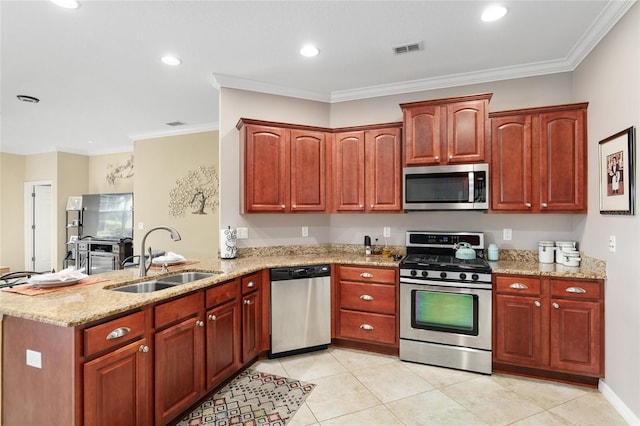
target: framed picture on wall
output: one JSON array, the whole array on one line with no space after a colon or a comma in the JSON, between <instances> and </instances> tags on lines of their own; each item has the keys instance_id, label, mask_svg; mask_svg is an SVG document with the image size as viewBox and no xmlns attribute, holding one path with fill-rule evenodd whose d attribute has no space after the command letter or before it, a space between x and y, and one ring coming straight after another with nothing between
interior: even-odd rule
<instances>
[{"instance_id":1,"label":"framed picture on wall","mask_svg":"<svg viewBox=\"0 0 640 426\"><path fill-rule=\"evenodd\" d=\"M634 215L635 206L634 170L635 146L635 127L630 127L599 142L600 213L610 215Z\"/></svg>"}]
</instances>

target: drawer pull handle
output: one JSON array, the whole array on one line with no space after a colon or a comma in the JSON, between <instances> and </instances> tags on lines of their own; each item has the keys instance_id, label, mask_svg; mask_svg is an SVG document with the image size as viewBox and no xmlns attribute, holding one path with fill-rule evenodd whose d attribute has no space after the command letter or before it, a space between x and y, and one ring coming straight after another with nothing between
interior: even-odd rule
<instances>
[{"instance_id":1,"label":"drawer pull handle","mask_svg":"<svg viewBox=\"0 0 640 426\"><path fill-rule=\"evenodd\" d=\"M120 338L128 334L131 330L130 328L126 327L121 327L116 329L115 329L108 334L106 338L106 340L112 340Z\"/></svg>"},{"instance_id":2,"label":"drawer pull handle","mask_svg":"<svg viewBox=\"0 0 640 426\"><path fill-rule=\"evenodd\" d=\"M581 294L586 293L586 290L580 287L570 287L565 290L565 291L569 293L577 293Z\"/></svg>"},{"instance_id":3,"label":"drawer pull handle","mask_svg":"<svg viewBox=\"0 0 640 426\"><path fill-rule=\"evenodd\" d=\"M200 320L196 321L196 326L201 327L205 326L204 325L204 321Z\"/></svg>"},{"instance_id":4,"label":"drawer pull handle","mask_svg":"<svg viewBox=\"0 0 640 426\"><path fill-rule=\"evenodd\" d=\"M247 285L248 288L251 288L255 287L256 283L254 281L250 281Z\"/></svg>"},{"instance_id":5,"label":"drawer pull handle","mask_svg":"<svg viewBox=\"0 0 640 426\"><path fill-rule=\"evenodd\" d=\"M364 272L360 274L360 277L365 278L373 278L373 274L368 272Z\"/></svg>"},{"instance_id":6,"label":"drawer pull handle","mask_svg":"<svg viewBox=\"0 0 640 426\"><path fill-rule=\"evenodd\" d=\"M526 284L520 283L513 283L508 286L512 289L519 289L517 290L524 289L528 289L528 287Z\"/></svg>"},{"instance_id":7,"label":"drawer pull handle","mask_svg":"<svg viewBox=\"0 0 640 426\"><path fill-rule=\"evenodd\" d=\"M145 353L149 352L149 346L145 345L141 345L139 348L139 352L141 352Z\"/></svg>"},{"instance_id":8,"label":"drawer pull handle","mask_svg":"<svg viewBox=\"0 0 640 426\"><path fill-rule=\"evenodd\" d=\"M209 320L214 321L218 318L214 315L212 314L211 313L208 317Z\"/></svg>"},{"instance_id":9,"label":"drawer pull handle","mask_svg":"<svg viewBox=\"0 0 640 426\"><path fill-rule=\"evenodd\" d=\"M534 304L536 307L540 307L541 306L541 302L539 301L535 301Z\"/></svg>"},{"instance_id":10,"label":"drawer pull handle","mask_svg":"<svg viewBox=\"0 0 640 426\"><path fill-rule=\"evenodd\" d=\"M368 295L364 294L366 295L361 295L360 298L361 299L365 301L373 301L374 298L370 295Z\"/></svg>"},{"instance_id":11,"label":"drawer pull handle","mask_svg":"<svg viewBox=\"0 0 640 426\"><path fill-rule=\"evenodd\" d=\"M362 324L361 326L360 324L360 329L368 331L370 331L374 329L374 327L368 324Z\"/></svg>"},{"instance_id":12,"label":"drawer pull handle","mask_svg":"<svg viewBox=\"0 0 640 426\"><path fill-rule=\"evenodd\" d=\"M554 303L556 302L552 303L553 308L558 309L559 309L559 307L558 303Z\"/></svg>"}]
</instances>

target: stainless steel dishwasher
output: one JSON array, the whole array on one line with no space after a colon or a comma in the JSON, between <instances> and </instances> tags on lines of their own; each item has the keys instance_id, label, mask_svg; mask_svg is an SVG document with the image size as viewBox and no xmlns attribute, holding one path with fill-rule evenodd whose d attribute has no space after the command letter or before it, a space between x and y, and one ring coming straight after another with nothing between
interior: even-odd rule
<instances>
[{"instance_id":1,"label":"stainless steel dishwasher","mask_svg":"<svg viewBox=\"0 0 640 426\"><path fill-rule=\"evenodd\" d=\"M317 265L287 268L274 268L270 270L271 292L271 349L268 357L272 358L326 348L331 341L331 288L330 283L331 265Z\"/></svg>"}]
</instances>

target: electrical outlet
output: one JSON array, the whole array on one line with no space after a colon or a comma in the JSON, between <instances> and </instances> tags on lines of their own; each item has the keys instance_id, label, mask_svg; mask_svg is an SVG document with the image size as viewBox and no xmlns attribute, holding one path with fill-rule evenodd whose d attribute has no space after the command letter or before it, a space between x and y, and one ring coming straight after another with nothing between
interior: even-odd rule
<instances>
[{"instance_id":1,"label":"electrical outlet","mask_svg":"<svg viewBox=\"0 0 640 426\"><path fill-rule=\"evenodd\" d=\"M248 228L244 227L240 228L237 228L237 234L236 238L239 239L247 239L248 237Z\"/></svg>"},{"instance_id":2,"label":"electrical outlet","mask_svg":"<svg viewBox=\"0 0 640 426\"><path fill-rule=\"evenodd\" d=\"M503 231L503 240L508 241L512 240L512 229L510 228L504 228Z\"/></svg>"},{"instance_id":3,"label":"electrical outlet","mask_svg":"<svg viewBox=\"0 0 640 426\"><path fill-rule=\"evenodd\" d=\"M615 252L616 250L616 236L612 235L610 236L609 237L609 251L611 252Z\"/></svg>"},{"instance_id":4,"label":"electrical outlet","mask_svg":"<svg viewBox=\"0 0 640 426\"><path fill-rule=\"evenodd\" d=\"M308 237L308 228L307 226L303 226L302 229L302 237Z\"/></svg>"},{"instance_id":5,"label":"electrical outlet","mask_svg":"<svg viewBox=\"0 0 640 426\"><path fill-rule=\"evenodd\" d=\"M387 238L390 237L390 227L384 227L383 230L383 237Z\"/></svg>"}]
</instances>

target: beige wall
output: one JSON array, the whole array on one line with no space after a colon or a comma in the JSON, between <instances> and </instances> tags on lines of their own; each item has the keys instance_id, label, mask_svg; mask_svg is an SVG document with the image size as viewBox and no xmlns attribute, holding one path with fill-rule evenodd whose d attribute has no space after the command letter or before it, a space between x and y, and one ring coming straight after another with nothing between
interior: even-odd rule
<instances>
[{"instance_id":1,"label":"beige wall","mask_svg":"<svg viewBox=\"0 0 640 426\"><path fill-rule=\"evenodd\" d=\"M156 226L171 226L177 229L182 237L181 241L173 242L167 232L157 230L147 238L147 247L151 246L155 249L170 250L190 258L214 257L218 255L219 233L219 207L213 212L207 208L204 215L192 214L193 208L188 208L183 217L172 217L169 213L169 195L177 180L187 175L189 171L196 170L201 166L214 166L219 173L219 162L218 153L219 149L218 132L204 132L175 136L141 140L134 142L135 166L134 195L134 253L138 254L140 243L145 232ZM139 230L138 225L141 221L144 225L144 230Z\"/></svg>"},{"instance_id":2,"label":"beige wall","mask_svg":"<svg viewBox=\"0 0 640 426\"><path fill-rule=\"evenodd\" d=\"M25 171L25 157L19 155L0 153L0 266L10 267L12 271L24 269L24 193Z\"/></svg>"},{"instance_id":3,"label":"beige wall","mask_svg":"<svg viewBox=\"0 0 640 426\"><path fill-rule=\"evenodd\" d=\"M628 420L633 424L640 424L640 334L639 285L640 270L638 240L640 233L640 220L637 200L635 216L608 216L599 214L598 142L631 126L639 127L640 113L640 7L636 3L583 62L575 73L575 92L589 101L589 185L589 214L579 224L583 250L593 256L607 261L607 278L605 298L606 374L604 381L609 391L613 391L635 414L635 420ZM616 235L617 252L609 252L608 247L609 235ZM640 156L636 150L635 160L637 173Z\"/></svg>"},{"instance_id":4,"label":"beige wall","mask_svg":"<svg viewBox=\"0 0 640 426\"><path fill-rule=\"evenodd\" d=\"M122 153L103 155L98 155L89 157L89 170L88 193L94 194L101 193L118 193L133 192L133 185L135 173L135 163L133 159L133 152ZM113 181L107 180L107 175L115 171L118 167L127 165L130 161L134 163L133 171L134 175L129 175L129 168Z\"/></svg>"}]
</instances>

